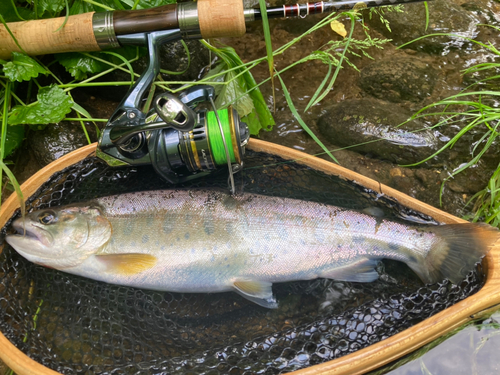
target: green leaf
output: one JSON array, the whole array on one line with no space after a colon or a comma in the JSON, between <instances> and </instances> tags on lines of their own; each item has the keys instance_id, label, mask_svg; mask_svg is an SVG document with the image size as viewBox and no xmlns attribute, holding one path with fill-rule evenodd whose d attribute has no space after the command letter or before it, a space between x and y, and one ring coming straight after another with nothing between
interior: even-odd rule
<instances>
[{"instance_id":1,"label":"green leaf","mask_svg":"<svg viewBox=\"0 0 500 375\"><path fill-rule=\"evenodd\" d=\"M260 121L255 110L253 110L250 114L246 116L241 118L242 121L247 124L248 127L251 135L258 135L259 132L262 128Z\"/></svg>"},{"instance_id":2,"label":"green leaf","mask_svg":"<svg viewBox=\"0 0 500 375\"><path fill-rule=\"evenodd\" d=\"M18 106L14 107L9 117L9 124L13 125L22 124L43 124L56 123L62 120L71 110L73 102L67 94L63 90L56 86L49 87L44 87L40 89L37 96L38 101L28 106Z\"/></svg>"},{"instance_id":3,"label":"green leaf","mask_svg":"<svg viewBox=\"0 0 500 375\"><path fill-rule=\"evenodd\" d=\"M226 84L214 85L217 98L215 102L217 108L222 108L231 105L235 108L240 116L241 117L248 115L254 110L254 103L248 94L245 94L245 87L241 86L239 81L236 77L236 70L226 72L228 73L216 77L211 81L216 82L226 82ZM218 64L216 68L212 69L207 77L209 77L228 69L228 65L223 61ZM246 82L242 82L244 86Z\"/></svg>"},{"instance_id":4,"label":"green leaf","mask_svg":"<svg viewBox=\"0 0 500 375\"><path fill-rule=\"evenodd\" d=\"M95 7L91 4L83 0L75 0L72 5L71 5L69 14L72 15L97 11L102 11L102 8L98 10L94 8Z\"/></svg>"},{"instance_id":5,"label":"green leaf","mask_svg":"<svg viewBox=\"0 0 500 375\"><path fill-rule=\"evenodd\" d=\"M2 65L5 67L3 69L5 74L9 79L11 81L28 81L32 78L36 78L40 74L49 74L46 70L32 58L24 54L17 52L12 52L12 60Z\"/></svg>"},{"instance_id":6,"label":"green leaf","mask_svg":"<svg viewBox=\"0 0 500 375\"><path fill-rule=\"evenodd\" d=\"M11 1L3 0L4 1L0 1L0 13L3 17L6 22L10 22L21 21Z\"/></svg>"},{"instance_id":7,"label":"green leaf","mask_svg":"<svg viewBox=\"0 0 500 375\"><path fill-rule=\"evenodd\" d=\"M58 16L60 12L64 9L66 4L64 0L37 0L37 13L40 18L49 18Z\"/></svg>"},{"instance_id":8,"label":"green leaf","mask_svg":"<svg viewBox=\"0 0 500 375\"><path fill-rule=\"evenodd\" d=\"M25 130L24 126L8 126L6 135L5 144L4 157L8 156L21 145L24 138Z\"/></svg>"},{"instance_id":9,"label":"green leaf","mask_svg":"<svg viewBox=\"0 0 500 375\"><path fill-rule=\"evenodd\" d=\"M69 53L64 53L56 54L55 58L66 70L69 73L77 80L82 80L86 79L88 73L93 74L101 72L107 68L104 64L90 57L88 57L76 52L71 52Z\"/></svg>"},{"instance_id":10,"label":"green leaf","mask_svg":"<svg viewBox=\"0 0 500 375\"><path fill-rule=\"evenodd\" d=\"M257 135L259 130L262 129L269 131L276 124L262 94L252 74L248 71L244 71L243 63L238 55L233 48L226 47L221 49L225 55L225 61L230 61L229 66L234 67L241 66L241 68L234 71L238 73L244 72L239 76L239 83L244 92L248 92L248 94L252 100L255 108L255 113L261 125L259 129L254 133L250 133L253 135ZM245 116L240 114L241 117Z\"/></svg>"},{"instance_id":11,"label":"green leaf","mask_svg":"<svg viewBox=\"0 0 500 375\"><path fill-rule=\"evenodd\" d=\"M164 5L177 3L176 2L176 0L140 0L137 5L135 9L145 9ZM136 1L126 0L121 0L125 3L131 7L133 6Z\"/></svg>"}]
</instances>

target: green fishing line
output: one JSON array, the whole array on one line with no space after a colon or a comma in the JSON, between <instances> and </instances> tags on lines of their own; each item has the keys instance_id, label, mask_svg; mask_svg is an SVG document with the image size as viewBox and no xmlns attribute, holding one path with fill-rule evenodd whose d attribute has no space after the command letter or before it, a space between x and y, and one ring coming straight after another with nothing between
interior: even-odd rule
<instances>
[{"instance_id":1,"label":"green fishing line","mask_svg":"<svg viewBox=\"0 0 500 375\"><path fill-rule=\"evenodd\" d=\"M227 164L226 153L218 122L214 112L210 111L207 115L207 122L208 138L214 161L218 165L223 165ZM230 157L231 162L235 163L235 158L233 146L231 139L231 133L229 127L229 115L227 109L217 110L223 128L224 134Z\"/></svg>"}]
</instances>

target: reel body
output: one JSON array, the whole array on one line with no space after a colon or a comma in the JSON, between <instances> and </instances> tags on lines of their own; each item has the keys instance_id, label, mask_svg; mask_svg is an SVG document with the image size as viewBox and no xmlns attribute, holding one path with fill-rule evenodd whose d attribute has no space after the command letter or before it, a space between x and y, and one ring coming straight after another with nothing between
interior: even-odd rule
<instances>
[{"instance_id":1,"label":"reel body","mask_svg":"<svg viewBox=\"0 0 500 375\"><path fill-rule=\"evenodd\" d=\"M179 30L168 30L139 35L126 36L119 41L124 44L148 44L149 62L147 69L129 91L107 123L99 141L97 155L111 166L128 165L146 165L151 164L159 175L171 183L178 183L214 172L225 166L229 169L232 193L234 190L233 174L242 168L244 151L249 138L248 126L241 121L236 111L232 107L217 110L214 103L215 91L213 87L208 85L199 85L188 88L177 96L165 92L157 95L153 101L153 109L146 113L139 109L146 92L159 72L158 47L162 44L180 39ZM203 108L204 103L211 103L211 109Z\"/></svg>"}]
</instances>

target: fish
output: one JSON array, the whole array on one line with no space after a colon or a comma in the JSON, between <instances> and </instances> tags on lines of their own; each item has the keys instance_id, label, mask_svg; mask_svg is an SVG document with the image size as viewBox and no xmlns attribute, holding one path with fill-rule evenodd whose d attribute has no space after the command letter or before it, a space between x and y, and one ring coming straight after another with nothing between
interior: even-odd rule
<instances>
[{"instance_id":1,"label":"fish","mask_svg":"<svg viewBox=\"0 0 500 375\"><path fill-rule=\"evenodd\" d=\"M379 260L390 259L404 262L427 284L447 279L459 284L498 239L498 230L487 224L473 223L438 225L410 225L352 210L315 202L247 193L232 195L223 191L207 189L173 189L131 193L98 198L87 203L80 203L34 211L11 223L15 232L6 236L6 241L22 256L34 263L84 277L108 283L160 291L188 293L211 293L233 291L266 308L278 308L272 289L273 283L324 278L355 282L371 282L380 277L376 270Z\"/></svg>"}]
</instances>

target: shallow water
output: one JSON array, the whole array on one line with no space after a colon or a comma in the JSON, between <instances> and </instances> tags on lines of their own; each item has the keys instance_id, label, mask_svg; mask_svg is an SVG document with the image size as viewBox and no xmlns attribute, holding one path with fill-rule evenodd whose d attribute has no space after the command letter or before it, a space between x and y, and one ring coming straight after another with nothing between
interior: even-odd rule
<instances>
[{"instance_id":1,"label":"shallow water","mask_svg":"<svg viewBox=\"0 0 500 375\"><path fill-rule=\"evenodd\" d=\"M409 362L390 372L391 375L417 375L450 374L463 375L496 374L500 373L500 362L498 358L498 348L500 345L500 312L496 312L489 318L483 321L463 327L457 332L435 347L429 350L427 346L422 350L422 356Z\"/></svg>"}]
</instances>

